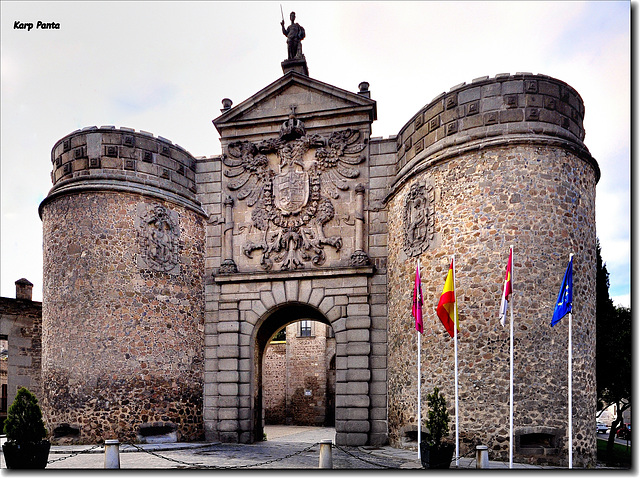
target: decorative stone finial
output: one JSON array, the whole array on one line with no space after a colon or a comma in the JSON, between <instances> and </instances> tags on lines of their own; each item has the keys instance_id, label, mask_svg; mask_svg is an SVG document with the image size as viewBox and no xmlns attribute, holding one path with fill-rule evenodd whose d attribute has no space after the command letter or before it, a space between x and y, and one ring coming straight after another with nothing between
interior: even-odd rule
<instances>
[{"instance_id":1,"label":"decorative stone finial","mask_svg":"<svg viewBox=\"0 0 640 478\"><path fill-rule=\"evenodd\" d=\"M231 109L232 104L233 104L232 100L228 98L224 98L222 101L223 108L221 110L223 113Z\"/></svg>"},{"instance_id":2,"label":"decorative stone finial","mask_svg":"<svg viewBox=\"0 0 640 478\"><path fill-rule=\"evenodd\" d=\"M358 94L368 98L370 98L369 83L365 81L359 84L359 90Z\"/></svg>"}]
</instances>

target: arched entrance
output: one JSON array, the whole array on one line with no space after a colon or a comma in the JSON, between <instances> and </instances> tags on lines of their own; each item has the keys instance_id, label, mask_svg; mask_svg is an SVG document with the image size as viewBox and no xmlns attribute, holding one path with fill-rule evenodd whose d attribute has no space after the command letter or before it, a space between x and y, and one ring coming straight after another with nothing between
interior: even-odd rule
<instances>
[{"instance_id":1,"label":"arched entrance","mask_svg":"<svg viewBox=\"0 0 640 478\"><path fill-rule=\"evenodd\" d=\"M254 392L253 401L253 436L258 440L263 436L265 420L264 398L264 359L266 350L275 334L284 327L290 324L296 323L301 336L314 331L313 324L331 326L330 321L319 311L315 308L306 304L294 303L287 303L270 311L256 324L254 345L253 376L253 387ZM309 383L305 382L305 377L300 376L298 386L294 386L294 397L288 397L299 405L311 402L317 383L312 383L315 378L310 375L306 379ZM296 416L300 423L312 424L315 419L313 411L308 415L301 414ZM321 423L314 423L321 426L325 424L326 418L323 410L321 416ZM321 365L326 370L326 363ZM325 384L320 387L324 390ZM331 397L330 402L335 400Z\"/></svg>"},{"instance_id":2,"label":"arched entrance","mask_svg":"<svg viewBox=\"0 0 640 478\"><path fill-rule=\"evenodd\" d=\"M328 366L335 370L335 401L329 412L334 411L336 445L385 444L388 440L386 413L387 407L386 369L386 307L368 302L383 300L382 293L371 292L382 288L373 282L373 266L359 268L338 268L334 270L257 273L214 276L214 284L219 287L219 295L212 293L211 310L205 318L205 368L204 407L205 435L207 439L231 443L252 443L263 439L264 429L263 386L263 358L266 347L278 330L290 323L299 320L311 320L330 326L335 336L335 363Z\"/></svg>"}]
</instances>

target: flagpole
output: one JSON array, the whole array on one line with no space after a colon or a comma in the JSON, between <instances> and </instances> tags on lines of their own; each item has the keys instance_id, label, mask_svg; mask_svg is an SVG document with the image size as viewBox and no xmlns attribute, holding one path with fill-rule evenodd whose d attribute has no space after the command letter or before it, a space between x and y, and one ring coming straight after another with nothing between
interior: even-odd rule
<instances>
[{"instance_id":1,"label":"flagpole","mask_svg":"<svg viewBox=\"0 0 640 478\"><path fill-rule=\"evenodd\" d=\"M569 321L568 358L568 405L569 421L568 425L569 443L569 469L572 469L573 442L572 427L572 314L573 313L569 312Z\"/></svg>"},{"instance_id":2,"label":"flagpole","mask_svg":"<svg viewBox=\"0 0 640 478\"><path fill-rule=\"evenodd\" d=\"M417 428L418 432L418 458L421 462L421 362L420 358L421 354L421 335L418 331L417 337L418 343L418 353L417 357L418 365L418 381L417 385L418 391L417 398L418 396L418 421L417 419L418 424Z\"/></svg>"},{"instance_id":3,"label":"flagpole","mask_svg":"<svg viewBox=\"0 0 640 478\"><path fill-rule=\"evenodd\" d=\"M458 393L458 336L457 332L458 328L458 321L457 298L455 294L456 287L455 286L455 255L452 256L453 272L453 287L455 300L454 301L455 312L454 313L454 343L455 365L455 431L456 451L455 449L456 457L456 467L459 467L459 426Z\"/></svg>"},{"instance_id":4,"label":"flagpole","mask_svg":"<svg viewBox=\"0 0 640 478\"><path fill-rule=\"evenodd\" d=\"M568 338L568 408L569 420L568 425L569 465L569 469L572 469L573 444L572 421L572 313L570 310L569 315ZM571 263L574 254L572 252L569 257L569 262Z\"/></svg>"},{"instance_id":5,"label":"flagpole","mask_svg":"<svg viewBox=\"0 0 640 478\"><path fill-rule=\"evenodd\" d=\"M417 337L418 344L417 349L417 368L418 372L417 383L417 401L418 399L417 408L417 431L418 453L418 458L421 463L421 337L422 333L418 330ZM420 264L419 259L417 263L418 277L421 282L421 277Z\"/></svg>"},{"instance_id":6,"label":"flagpole","mask_svg":"<svg viewBox=\"0 0 640 478\"><path fill-rule=\"evenodd\" d=\"M513 363L514 351L513 344L514 340L513 301L513 290L511 290L511 297L509 301L510 313L510 429L509 452L509 468L513 468L513 387L514 383L513 376ZM513 246L510 246L511 267L510 274L510 279L512 285L513 283Z\"/></svg>"}]
</instances>

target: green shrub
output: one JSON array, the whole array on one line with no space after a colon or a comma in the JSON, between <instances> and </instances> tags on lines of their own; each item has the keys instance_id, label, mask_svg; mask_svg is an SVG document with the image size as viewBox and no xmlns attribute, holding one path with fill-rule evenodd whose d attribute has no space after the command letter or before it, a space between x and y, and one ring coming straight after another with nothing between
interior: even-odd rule
<instances>
[{"instance_id":1,"label":"green shrub","mask_svg":"<svg viewBox=\"0 0 640 478\"><path fill-rule=\"evenodd\" d=\"M445 397L440 394L438 387L434 387L433 393L427 395L427 402L429 406L428 418L425 422L425 425L428 430L427 439L430 445L440 446L443 438L448 436L449 430L449 414L446 405Z\"/></svg>"},{"instance_id":2,"label":"green shrub","mask_svg":"<svg viewBox=\"0 0 640 478\"><path fill-rule=\"evenodd\" d=\"M42 417L42 413L36 396L27 389L22 386L18 391L14 401L8 410L4 426L4 432L7 436L7 440L19 444L36 443L46 438L47 432Z\"/></svg>"}]
</instances>

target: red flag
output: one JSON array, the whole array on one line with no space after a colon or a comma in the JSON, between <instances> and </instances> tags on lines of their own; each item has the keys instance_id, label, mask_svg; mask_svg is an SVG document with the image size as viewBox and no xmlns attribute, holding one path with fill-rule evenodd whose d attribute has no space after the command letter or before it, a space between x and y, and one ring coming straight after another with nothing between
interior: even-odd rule
<instances>
[{"instance_id":1,"label":"red flag","mask_svg":"<svg viewBox=\"0 0 640 478\"><path fill-rule=\"evenodd\" d=\"M454 327L455 325L459 331L459 326L456 307L456 297L454 288L453 271L453 259L445 281L445 284L436 311L438 316L452 338L454 335Z\"/></svg>"},{"instance_id":2,"label":"red flag","mask_svg":"<svg viewBox=\"0 0 640 478\"><path fill-rule=\"evenodd\" d=\"M508 302L510 298L512 291L512 249L510 248L508 263L506 271L503 292L500 309L500 322L502 326L505 326L506 320Z\"/></svg>"},{"instance_id":3,"label":"red flag","mask_svg":"<svg viewBox=\"0 0 640 478\"><path fill-rule=\"evenodd\" d=\"M416 268L413 296L412 313L415 319L415 327L418 332L422 334L423 332L422 308L423 304L423 298L421 285L420 272L419 261Z\"/></svg>"}]
</instances>

